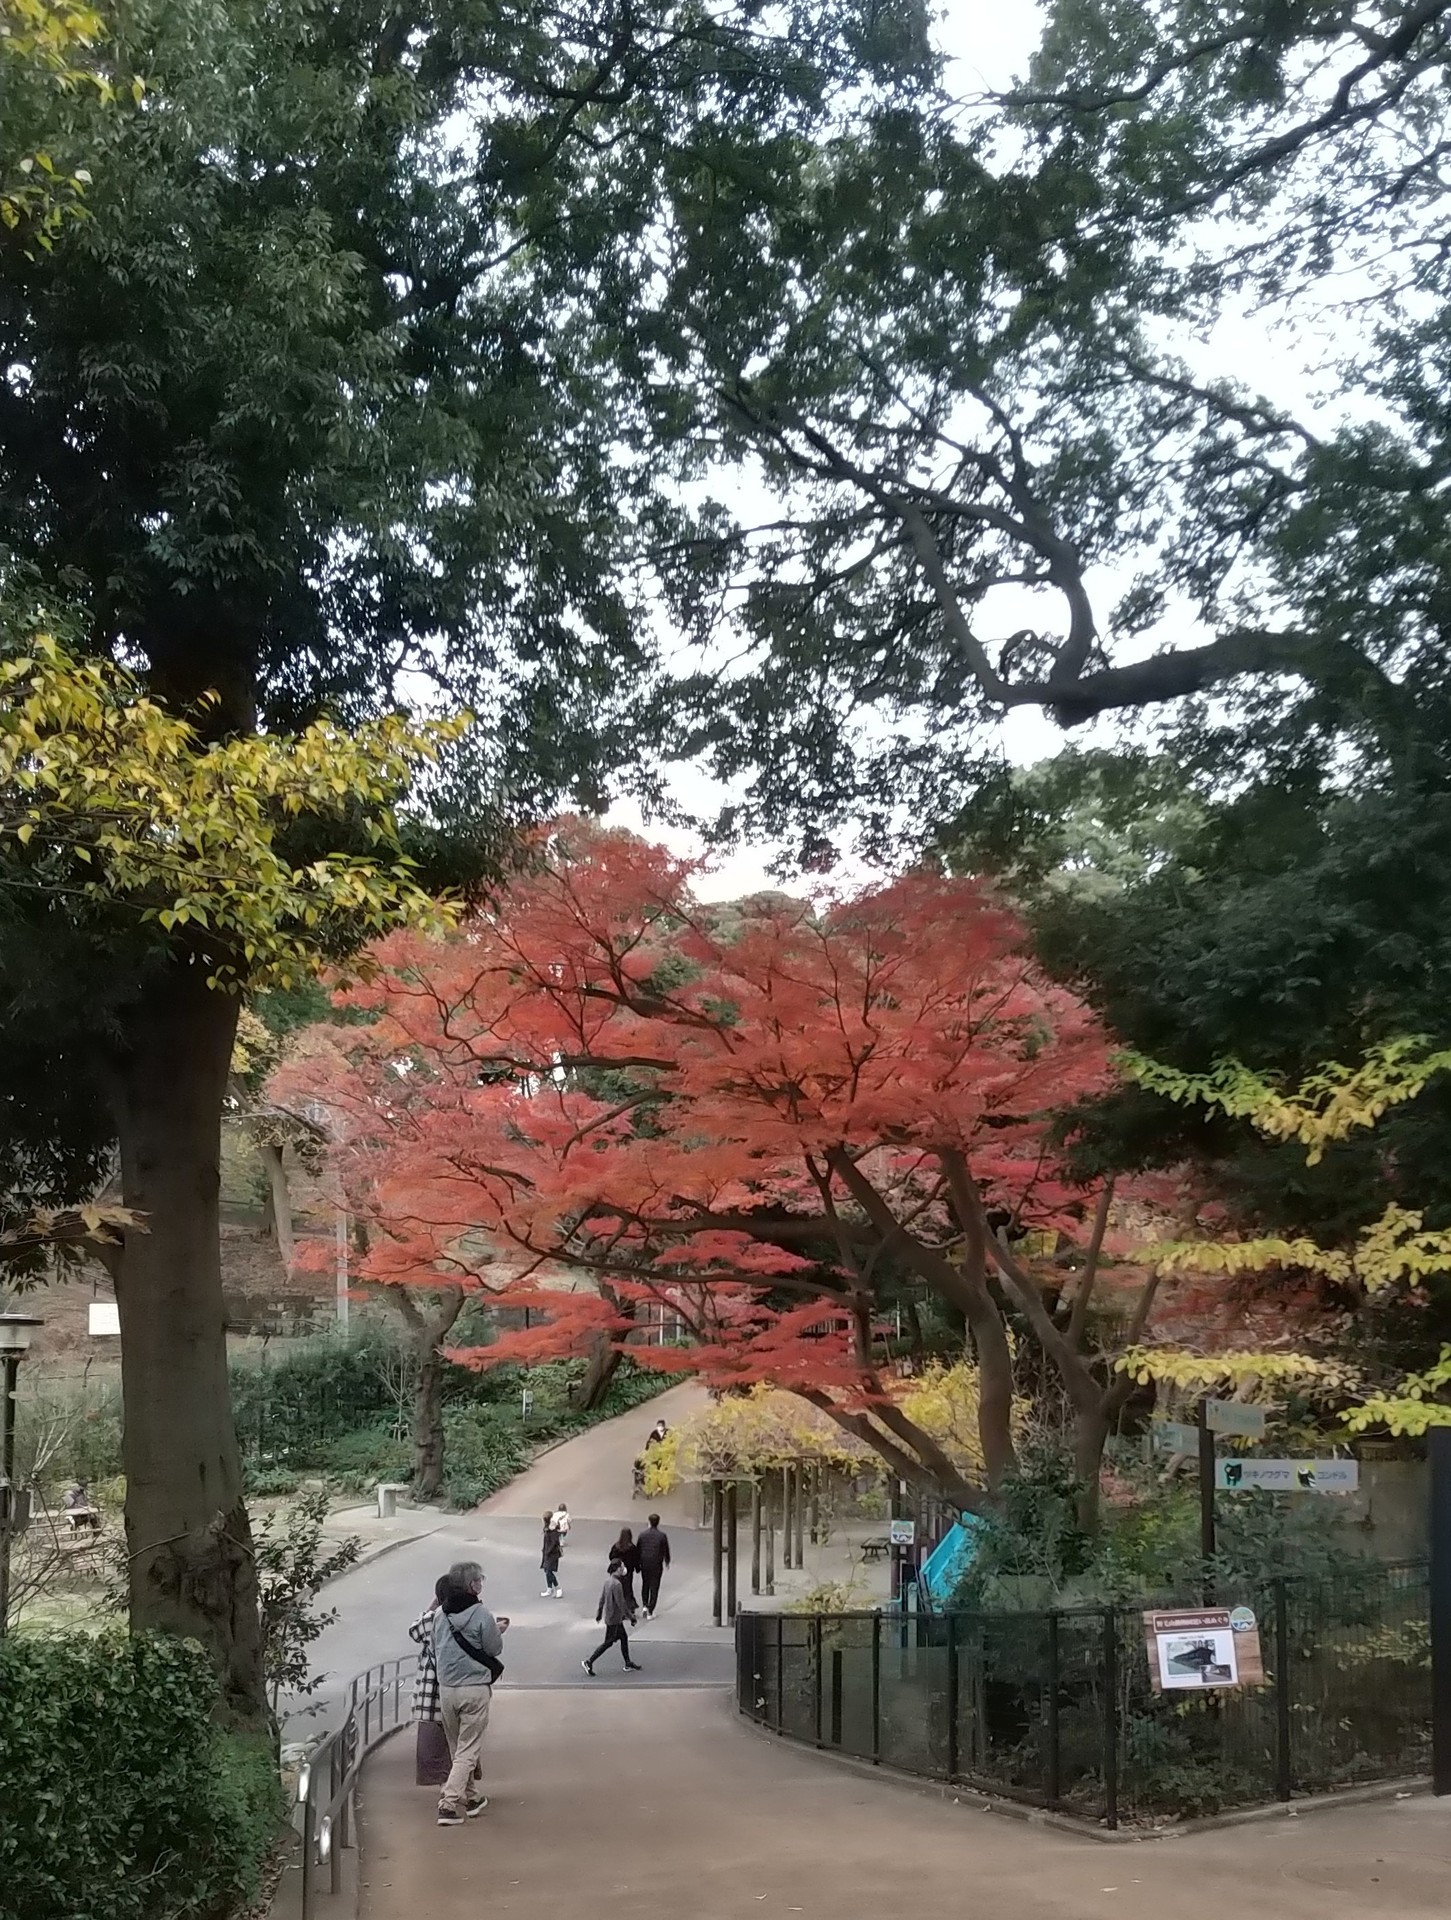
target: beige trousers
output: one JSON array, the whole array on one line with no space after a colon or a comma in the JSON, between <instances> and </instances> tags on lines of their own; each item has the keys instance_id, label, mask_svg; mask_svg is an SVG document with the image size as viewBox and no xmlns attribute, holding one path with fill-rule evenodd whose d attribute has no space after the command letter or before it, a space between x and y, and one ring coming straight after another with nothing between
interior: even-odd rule
<instances>
[{"instance_id":1,"label":"beige trousers","mask_svg":"<svg viewBox=\"0 0 1451 1920\"><path fill-rule=\"evenodd\" d=\"M440 1793L440 1807L461 1812L468 1800L479 1798L479 1787L470 1788L476 1774L482 1779L482 1744L489 1723L492 1687L486 1685L470 1687L440 1687L441 1715L452 1759L449 1775Z\"/></svg>"}]
</instances>

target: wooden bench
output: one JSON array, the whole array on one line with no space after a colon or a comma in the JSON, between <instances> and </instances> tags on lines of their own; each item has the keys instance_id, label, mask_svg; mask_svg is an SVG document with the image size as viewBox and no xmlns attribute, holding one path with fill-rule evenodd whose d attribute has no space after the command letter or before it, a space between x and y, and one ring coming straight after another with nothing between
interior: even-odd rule
<instances>
[{"instance_id":1,"label":"wooden bench","mask_svg":"<svg viewBox=\"0 0 1451 1920\"><path fill-rule=\"evenodd\" d=\"M861 1553L864 1561L877 1561L887 1556L891 1549L891 1541L885 1535L864 1540L861 1544Z\"/></svg>"}]
</instances>

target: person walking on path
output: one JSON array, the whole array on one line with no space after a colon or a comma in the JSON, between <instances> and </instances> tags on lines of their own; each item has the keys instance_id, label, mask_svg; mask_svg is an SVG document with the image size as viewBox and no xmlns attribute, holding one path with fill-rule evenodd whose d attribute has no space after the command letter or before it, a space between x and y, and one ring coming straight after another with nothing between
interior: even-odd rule
<instances>
[{"instance_id":1,"label":"person walking on path","mask_svg":"<svg viewBox=\"0 0 1451 1920\"><path fill-rule=\"evenodd\" d=\"M417 1728L416 1741L416 1785L440 1788L447 1778L451 1762L448 1743L443 1727L438 1673L433 1644L434 1623L448 1586L447 1575L436 1582L434 1601L409 1628L409 1636L418 1649L412 1709Z\"/></svg>"},{"instance_id":2,"label":"person walking on path","mask_svg":"<svg viewBox=\"0 0 1451 1920\"><path fill-rule=\"evenodd\" d=\"M482 1747L490 1715L492 1685L502 1672L502 1637L509 1621L498 1621L480 1600L484 1576L478 1563L468 1562L451 1566L434 1624L434 1656L438 1674L441 1713L452 1762L439 1799L438 1825L456 1825L483 1812L488 1803L474 1774L482 1775Z\"/></svg>"},{"instance_id":3,"label":"person walking on path","mask_svg":"<svg viewBox=\"0 0 1451 1920\"><path fill-rule=\"evenodd\" d=\"M670 1564L670 1545L668 1536L660 1525L660 1515L652 1512L649 1516L649 1524L639 1537L636 1547L641 1579L641 1603L647 1620L652 1619L657 1608L663 1572Z\"/></svg>"},{"instance_id":4,"label":"person walking on path","mask_svg":"<svg viewBox=\"0 0 1451 1920\"><path fill-rule=\"evenodd\" d=\"M621 1569L621 1578L627 1604L632 1620L637 1610L637 1601L634 1586L634 1577L641 1567L640 1555L631 1528L625 1526L610 1550L610 1562L618 1562Z\"/></svg>"},{"instance_id":5,"label":"person walking on path","mask_svg":"<svg viewBox=\"0 0 1451 1920\"><path fill-rule=\"evenodd\" d=\"M554 1524L554 1514L546 1513L543 1517L543 1534L541 1566L547 1584L540 1597L562 1597L562 1590L559 1585L558 1571L563 1545L561 1534Z\"/></svg>"},{"instance_id":6,"label":"person walking on path","mask_svg":"<svg viewBox=\"0 0 1451 1920\"><path fill-rule=\"evenodd\" d=\"M591 1677L595 1677L595 1662L614 1645L620 1645L625 1667L628 1671L641 1671L640 1666L631 1660L626 1623L633 1624L634 1614L626 1600L619 1562L612 1557L597 1611L597 1620L605 1623L606 1633L604 1641L589 1657L581 1662L583 1670Z\"/></svg>"}]
</instances>

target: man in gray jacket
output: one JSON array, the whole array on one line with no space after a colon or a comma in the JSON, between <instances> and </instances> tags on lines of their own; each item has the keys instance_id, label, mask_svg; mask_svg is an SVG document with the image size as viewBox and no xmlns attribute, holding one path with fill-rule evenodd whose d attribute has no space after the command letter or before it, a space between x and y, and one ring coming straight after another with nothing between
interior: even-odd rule
<instances>
[{"instance_id":1,"label":"man in gray jacket","mask_svg":"<svg viewBox=\"0 0 1451 1920\"><path fill-rule=\"evenodd\" d=\"M456 1826L482 1812L488 1803L480 1788L482 1773L482 1745L490 1714L492 1684L502 1670L503 1632L509 1621L499 1621L481 1604L480 1595L484 1577L480 1565L469 1562L451 1566L433 1625L433 1646L439 1684L439 1704L453 1764L440 1794L437 1823Z\"/></svg>"}]
</instances>

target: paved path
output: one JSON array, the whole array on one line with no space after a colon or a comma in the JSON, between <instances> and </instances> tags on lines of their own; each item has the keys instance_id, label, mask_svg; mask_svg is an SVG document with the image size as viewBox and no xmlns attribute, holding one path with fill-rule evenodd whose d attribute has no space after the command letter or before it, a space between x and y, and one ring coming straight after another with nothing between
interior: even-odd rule
<instances>
[{"instance_id":1,"label":"paved path","mask_svg":"<svg viewBox=\"0 0 1451 1920\"><path fill-rule=\"evenodd\" d=\"M1155 1842L1111 1846L968 1807L884 1777L865 1775L759 1735L735 1722L728 1692L517 1692L499 1696L487 1740L489 1811L466 1828L438 1829L433 1792L413 1786L411 1741L403 1734L381 1749L363 1777L363 1920L557 1920L561 1913L636 1920L642 1912L696 1920L889 1920L902 1913L914 1920L1432 1920L1443 1920L1451 1903L1451 1809L1427 1798L1315 1813Z\"/></svg>"},{"instance_id":2,"label":"paved path","mask_svg":"<svg viewBox=\"0 0 1451 1920\"><path fill-rule=\"evenodd\" d=\"M312 1699L287 1716L287 1738L306 1739L311 1729L332 1725L341 1685L370 1666L411 1651L406 1628L431 1599L434 1582L453 1560L477 1558L486 1570L485 1602L510 1618L503 1687L718 1685L733 1675L732 1635L711 1625L710 1539L698 1529L699 1491L689 1489L657 1503L671 1536L673 1557L656 1619L632 1634L632 1650L645 1671L626 1675L613 1651L593 1684L580 1670L580 1661L601 1639L594 1618L609 1546L622 1524L643 1527L647 1503L632 1498L632 1465L657 1417L676 1422L705 1397L702 1389L688 1384L554 1448L503 1491L471 1513L442 1515L439 1530L387 1552L332 1584L325 1598L339 1616L318 1641L312 1665L327 1678ZM563 1600L543 1600L539 1562L542 1513L561 1499L567 1500L574 1520L561 1569Z\"/></svg>"},{"instance_id":3,"label":"paved path","mask_svg":"<svg viewBox=\"0 0 1451 1920\"><path fill-rule=\"evenodd\" d=\"M1424 1798L1315 1813L1151 1843L1110 1846L983 1811L885 1777L848 1769L745 1728L732 1711L730 1636L710 1626L709 1539L696 1529L692 1494L665 1506L676 1557L660 1616L635 1642L645 1673L587 1680L577 1663L595 1642L593 1614L605 1549L621 1522L643 1517L630 1495L630 1465L658 1412L678 1420L699 1391L685 1388L558 1448L475 1514L451 1517L443 1531L364 1567L331 1590L342 1616L320 1644L320 1662L345 1676L400 1650L405 1629L449 1559L478 1556L488 1571L487 1600L513 1619L487 1744L489 1812L459 1830L435 1826L436 1793L414 1786L412 1735L397 1735L370 1762L363 1778L363 1920L557 1920L560 1912L634 1920L653 1906L665 1920L742 1920L797 1915L807 1920L1066 1920L1443 1920L1451 1904L1451 1806ZM538 1515L563 1497L576 1517L563 1568L565 1601L539 1599Z\"/></svg>"}]
</instances>

